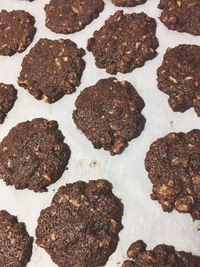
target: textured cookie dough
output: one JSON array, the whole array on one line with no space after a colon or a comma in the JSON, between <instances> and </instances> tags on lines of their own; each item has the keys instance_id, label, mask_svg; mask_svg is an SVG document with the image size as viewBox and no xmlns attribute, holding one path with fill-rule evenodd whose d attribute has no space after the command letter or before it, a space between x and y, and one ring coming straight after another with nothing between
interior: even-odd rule
<instances>
[{"instance_id":1,"label":"textured cookie dough","mask_svg":"<svg viewBox=\"0 0 200 267\"><path fill-rule=\"evenodd\" d=\"M84 28L96 18L98 17L100 12L104 9L104 4L103 0L84 0L86 1L80 0L52 0L45 6L46 18L46 26L54 32L59 33L65 33L63 34L73 33L81 30Z\"/></svg>"},{"instance_id":2,"label":"textured cookie dough","mask_svg":"<svg viewBox=\"0 0 200 267\"><path fill-rule=\"evenodd\" d=\"M22 10L16 10L9 12L5 10L1 10L3 11L0 11L0 55L2 55L7 56L7 55L11 56L17 52L22 52L29 46L33 39L36 31L36 29L34 26L35 22L35 18L27 12L26 12Z\"/></svg>"},{"instance_id":3,"label":"textured cookie dough","mask_svg":"<svg viewBox=\"0 0 200 267\"><path fill-rule=\"evenodd\" d=\"M14 185L16 189L23 189L27 188L36 192L40 192L47 191L46 187L55 182L61 177L68 163L70 155L69 147L63 142L64 137L59 129L58 131L58 125L56 121L49 121L45 119L39 118L33 120L20 123L10 130L7 136L0 142L0 179L6 182L7 185Z\"/></svg>"},{"instance_id":4,"label":"textured cookie dough","mask_svg":"<svg viewBox=\"0 0 200 267\"><path fill-rule=\"evenodd\" d=\"M75 103L76 109L73 113L73 119L77 126L93 144L94 148L99 148L103 147L105 150L109 150L111 155L113 155L121 153L131 140L139 136L144 128L145 119L141 113L144 106L144 102L135 89L129 82L125 81L121 82L114 78L109 78L100 80L94 85L84 89L78 97Z\"/></svg>"},{"instance_id":5,"label":"textured cookie dough","mask_svg":"<svg viewBox=\"0 0 200 267\"><path fill-rule=\"evenodd\" d=\"M1 125L4 121L7 115L7 114L12 108L17 98L17 90L15 89L13 85L9 84L0 83L0 123Z\"/></svg>"},{"instance_id":6,"label":"textured cookie dough","mask_svg":"<svg viewBox=\"0 0 200 267\"><path fill-rule=\"evenodd\" d=\"M161 0L159 5L158 6L159 8L163 10L161 14L160 19L167 28L171 30L182 32L186 32L193 35L200 35L200 1L198 0Z\"/></svg>"},{"instance_id":7,"label":"textured cookie dough","mask_svg":"<svg viewBox=\"0 0 200 267\"><path fill-rule=\"evenodd\" d=\"M104 266L110 255L115 251L119 239L118 234L122 227L121 220L123 212L123 207L120 201L112 192L112 186L107 180L92 180L87 183L80 181L60 187L58 191L55 195L52 201L51 206L41 211L36 230L37 244L48 252L55 263L60 267L83 267Z\"/></svg>"},{"instance_id":8,"label":"textured cookie dough","mask_svg":"<svg viewBox=\"0 0 200 267\"><path fill-rule=\"evenodd\" d=\"M70 40L58 39L60 40L50 40L42 37L24 58L22 64L22 69L19 76L18 80L18 84L26 89L32 95L38 100L42 99L46 102L51 103L55 102L61 98L66 94L70 94L76 91L76 86L79 85L82 74L85 67L85 63L82 58L85 53L82 48L78 49L76 44Z\"/></svg>"},{"instance_id":9,"label":"textured cookie dough","mask_svg":"<svg viewBox=\"0 0 200 267\"><path fill-rule=\"evenodd\" d=\"M33 238L29 236L29 235L26 230L24 223L18 223L18 221L16 217L11 215L6 211L1 209L0 214L0 266L5 267L25 267L29 261L31 257L32 253L32 248Z\"/></svg>"},{"instance_id":10,"label":"textured cookie dough","mask_svg":"<svg viewBox=\"0 0 200 267\"><path fill-rule=\"evenodd\" d=\"M124 261L122 267L199 267L200 265L200 257L192 255L192 254L187 252L181 251L176 251L174 247L173 246L163 245L165 244L158 245L151 250L146 250L146 244L141 240L139 240L133 243L132 243L127 252L128 260Z\"/></svg>"},{"instance_id":11,"label":"textured cookie dough","mask_svg":"<svg viewBox=\"0 0 200 267\"><path fill-rule=\"evenodd\" d=\"M118 72L127 73L132 71L136 68L143 66L146 61L154 58L157 54L156 50L158 46L158 41L155 35L156 29L156 23L155 19L148 17L145 13L141 13L123 14L123 11L117 11L114 15L110 16L105 22L104 26L101 27L101 29L94 32L93 37L88 40L87 49L92 52L96 62L97 67L101 68L105 68L107 72L111 74L115 74Z\"/></svg>"},{"instance_id":12,"label":"textured cookie dough","mask_svg":"<svg viewBox=\"0 0 200 267\"><path fill-rule=\"evenodd\" d=\"M200 46L194 45L188 45L184 44L167 50L164 56L163 62L157 72L158 88L165 93L169 95L169 99L168 101L171 108L175 111L184 112L189 109L193 107L199 117L200 115Z\"/></svg>"},{"instance_id":13,"label":"textured cookie dough","mask_svg":"<svg viewBox=\"0 0 200 267\"><path fill-rule=\"evenodd\" d=\"M112 0L112 3L117 6L128 7L132 7L138 5L143 4L148 0Z\"/></svg>"},{"instance_id":14,"label":"textured cookie dough","mask_svg":"<svg viewBox=\"0 0 200 267\"><path fill-rule=\"evenodd\" d=\"M145 162L145 166L153 186L153 191L151 197L154 200L158 200L164 211L170 212L174 209L182 213L190 213L194 220L200 220L200 130L195 129L187 133L171 133L159 139L152 144L146 156Z\"/></svg>"}]
</instances>

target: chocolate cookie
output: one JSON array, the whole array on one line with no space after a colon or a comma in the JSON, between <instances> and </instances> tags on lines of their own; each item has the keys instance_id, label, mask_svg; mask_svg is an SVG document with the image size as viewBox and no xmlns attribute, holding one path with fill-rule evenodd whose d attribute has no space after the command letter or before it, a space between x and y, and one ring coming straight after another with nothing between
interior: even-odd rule
<instances>
[{"instance_id":1,"label":"chocolate cookie","mask_svg":"<svg viewBox=\"0 0 200 267\"><path fill-rule=\"evenodd\" d=\"M7 56L7 55L11 56L17 52L22 52L29 46L32 41L36 31L36 29L34 26L35 22L35 18L27 12L26 12L22 10L16 10L9 12L5 10L1 10L3 11L0 11L0 55L2 55Z\"/></svg>"},{"instance_id":2,"label":"chocolate cookie","mask_svg":"<svg viewBox=\"0 0 200 267\"><path fill-rule=\"evenodd\" d=\"M127 252L128 260L124 261L122 267L143 267L141 266L150 267L199 267L200 265L200 257L192 255L192 254L187 252L181 251L176 251L174 247L173 246L163 245L165 244L158 245L151 250L146 250L146 244L141 240L139 240L133 243L132 243Z\"/></svg>"},{"instance_id":3,"label":"chocolate cookie","mask_svg":"<svg viewBox=\"0 0 200 267\"><path fill-rule=\"evenodd\" d=\"M112 186L107 180L88 181L88 183L80 181L60 187L58 191L55 195L52 201L51 206L41 211L36 232L36 243L47 251L50 255L53 261L60 267L84 267L101 266L105 265L109 257L115 250L119 239L118 234L122 228L121 219L123 212L123 208L121 202L112 192Z\"/></svg>"},{"instance_id":4,"label":"chocolate cookie","mask_svg":"<svg viewBox=\"0 0 200 267\"><path fill-rule=\"evenodd\" d=\"M9 214L7 211L1 210L0 213L0 266L3 267L25 267L29 261L31 257L32 253L32 248L33 238L29 236L29 235L26 230L24 223L18 223L18 221L16 217Z\"/></svg>"},{"instance_id":5,"label":"chocolate cookie","mask_svg":"<svg viewBox=\"0 0 200 267\"><path fill-rule=\"evenodd\" d=\"M15 89L13 85L9 84L0 83L0 123L1 125L4 121L7 115L7 114L12 108L17 98L17 90Z\"/></svg>"},{"instance_id":6,"label":"chocolate cookie","mask_svg":"<svg viewBox=\"0 0 200 267\"><path fill-rule=\"evenodd\" d=\"M102 68L106 68L106 71L111 74L115 74L118 72L126 73L144 65L145 61L152 59L157 55L156 49L158 46L158 41L155 35L156 29L156 23L155 19L148 17L145 13L141 13L123 14L123 11L117 11L114 15L110 16L106 21L103 27L99 30L94 32L93 38L89 39L87 49L92 52L95 58L97 67Z\"/></svg>"},{"instance_id":7,"label":"chocolate cookie","mask_svg":"<svg viewBox=\"0 0 200 267\"><path fill-rule=\"evenodd\" d=\"M185 32L189 33L193 35L200 35L200 22L199 18L200 16L200 1L198 0L161 0L159 5L158 6L159 8L163 10L161 14L160 19L167 28L171 30L175 30L181 32Z\"/></svg>"},{"instance_id":8,"label":"chocolate cookie","mask_svg":"<svg viewBox=\"0 0 200 267\"><path fill-rule=\"evenodd\" d=\"M112 0L112 3L117 6L128 7L132 7L138 5L143 4L148 0Z\"/></svg>"},{"instance_id":9,"label":"chocolate cookie","mask_svg":"<svg viewBox=\"0 0 200 267\"><path fill-rule=\"evenodd\" d=\"M182 213L190 213L194 220L200 220L200 130L193 130L187 133L171 133L162 138L159 139L152 144L146 156L145 162L145 166L153 186L153 192L151 196L152 200L158 200L164 211L170 212L174 209Z\"/></svg>"},{"instance_id":10,"label":"chocolate cookie","mask_svg":"<svg viewBox=\"0 0 200 267\"><path fill-rule=\"evenodd\" d=\"M58 39L60 40L49 40L45 38L41 38L36 44L24 58L22 64L22 69L19 76L18 80L18 84L23 87L38 100L42 99L47 102L51 103L55 102L61 98L66 94L70 94L75 91L75 87L79 85L82 74L85 67L85 63L82 58L85 52L82 48L78 49L76 44L70 40Z\"/></svg>"},{"instance_id":11,"label":"chocolate cookie","mask_svg":"<svg viewBox=\"0 0 200 267\"><path fill-rule=\"evenodd\" d=\"M111 155L113 155L121 153L127 145L130 140L139 136L144 128L145 119L141 113L144 106L144 102L135 89L129 82L125 81L121 82L114 78L109 78L100 80L94 85L84 89L78 97L75 103L76 109L73 113L73 119L77 126L93 144L94 148L98 149L102 147L106 150L109 150Z\"/></svg>"},{"instance_id":12,"label":"chocolate cookie","mask_svg":"<svg viewBox=\"0 0 200 267\"><path fill-rule=\"evenodd\" d=\"M193 106L198 116L200 116L200 46L194 45L188 45L184 44L171 49L168 49L164 57L163 63L157 72L158 79L158 88L165 93L169 95L169 99L168 101L171 108L175 111L184 112Z\"/></svg>"},{"instance_id":13,"label":"chocolate cookie","mask_svg":"<svg viewBox=\"0 0 200 267\"><path fill-rule=\"evenodd\" d=\"M46 18L46 26L54 32L59 33L66 33L64 34L73 33L81 30L84 28L96 18L100 15L98 14L104 9L104 4L103 0L89 0L85 1L79 0L51 0L50 3L45 6Z\"/></svg>"},{"instance_id":14,"label":"chocolate cookie","mask_svg":"<svg viewBox=\"0 0 200 267\"><path fill-rule=\"evenodd\" d=\"M0 179L3 179L7 185L14 185L16 189L23 189L27 188L36 192L40 192L47 191L46 187L55 182L61 177L67 165L70 155L69 147L63 142L64 137L59 129L58 131L58 125L56 121L50 121L40 118L38 118L33 120L20 123L18 125L11 129L7 136L0 142Z\"/></svg>"}]
</instances>

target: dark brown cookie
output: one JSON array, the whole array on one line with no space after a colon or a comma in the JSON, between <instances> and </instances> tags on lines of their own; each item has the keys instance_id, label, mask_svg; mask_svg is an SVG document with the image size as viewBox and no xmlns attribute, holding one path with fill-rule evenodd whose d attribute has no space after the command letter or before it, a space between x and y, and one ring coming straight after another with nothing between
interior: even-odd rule
<instances>
[{"instance_id":1,"label":"dark brown cookie","mask_svg":"<svg viewBox=\"0 0 200 267\"><path fill-rule=\"evenodd\" d=\"M129 82L125 81L121 82L114 78L109 78L100 80L94 85L84 89L78 97L75 103L76 109L73 113L73 119L77 126L92 143L94 147L98 149L102 147L106 150L109 150L111 155L113 155L121 153L127 145L130 140L139 136L144 128L145 119L141 113L144 106L144 101L138 94L133 86Z\"/></svg>"},{"instance_id":2,"label":"dark brown cookie","mask_svg":"<svg viewBox=\"0 0 200 267\"><path fill-rule=\"evenodd\" d=\"M119 239L118 234L122 228L121 219L123 212L123 207L120 201L112 192L112 186L107 180L97 180L87 182L79 181L72 184L68 184L59 188L52 201L51 206L41 211L36 232L36 243L47 251L50 255L53 261L60 267L88 267L101 266L105 265L109 257L115 250Z\"/></svg>"},{"instance_id":3,"label":"dark brown cookie","mask_svg":"<svg viewBox=\"0 0 200 267\"><path fill-rule=\"evenodd\" d=\"M168 101L171 108L175 111L184 112L193 106L198 116L200 116L200 46L194 45L184 45L180 45L172 49L168 49L164 57L163 63L157 72L158 79L158 88L165 93L169 95L169 99Z\"/></svg>"},{"instance_id":4,"label":"dark brown cookie","mask_svg":"<svg viewBox=\"0 0 200 267\"><path fill-rule=\"evenodd\" d=\"M153 186L153 192L151 196L152 200L158 200L164 211L170 212L174 209L182 213L190 213L194 220L200 220L200 130L193 130L187 133L171 133L162 138L159 139L152 144L146 156L145 162L145 166Z\"/></svg>"},{"instance_id":5,"label":"dark brown cookie","mask_svg":"<svg viewBox=\"0 0 200 267\"><path fill-rule=\"evenodd\" d=\"M1 209L0 214L0 266L3 267L25 267L29 261L31 257L32 253L32 248L33 238L29 236L29 235L26 230L24 223L18 223L18 221L16 217L11 215L7 212Z\"/></svg>"},{"instance_id":6,"label":"dark brown cookie","mask_svg":"<svg viewBox=\"0 0 200 267\"><path fill-rule=\"evenodd\" d=\"M81 30L84 28L96 18L100 15L98 14L104 9L104 4L103 0L89 0L85 1L81 0L52 0L45 6L46 18L46 26L54 32L59 33L66 33L64 34L73 33Z\"/></svg>"},{"instance_id":7,"label":"dark brown cookie","mask_svg":"<svg viewBox=\"0 0 200 267\"><path fill-rule=\"evenodd\" d=\"M36 44L24 58L22 64L22 69L19 76L18 80L18 84L23 87L38 100L42 99L47 102L51 103L55 102L61 98L66 94L70 94L74 92L77 86L79 85L82 74L85 67L85 63L82 58L85 52L82 48L78 49L76 44L70 40L58 39L60 40L49 40L45 38L41 38Z\"/></svg>"},{"instance_id":8,"label":"dark brown cookie","mask_svg":"<svg viewBox=\"0 0 200 267\"><path fill-rule=\"evenodd\" d=\"M128 260L124 261L122 267L199 267L200 265L200 257L192 255L192 254L187 252L181 251L176 251L174 247L173 246L165 245L164 244L158 245L151 250L146 250L146 244L141 240L139 240L133 243L132 243L127 252Z\"/></svg>"},{"instance_id":9,"label":"dark brown cookie","mask_svg":"<svg viewBox=\"0 0 200 267\"><path fill-rule=\"evenodd\" d=\"M0 179L3 179L7 185L14 185L16 189L23 189L27 188L36 192L40 192L47 191L46 187L55 182L61 177L67 165L70 155L69 147L63 142L64 137L59 129L58 131L58 125L56 121L49 121L45 119L40 118L20 123L18 125L11 129L7 136L0 142Z\"/></svg>"},{"instance_id":10,"label":"dark brown cookie","mask_svg":"<svg viewBox=\"0 0 200 267\"><path fill-rule=\"evenodd\" d=\"M198 0L161 0L159 5L158 6L159 8L163 10L160 17L161 22L165 25L168 29L181 32L185 32L189 33L193 35L200 35L200 1Z\"/></svg>"},{"instance_id":11,"label":"dark brown cookie","mask_svg":"<svg viewBox=\"0 0 200 267\"><path fill-rule=\"evenodd\" d=\"M0 83L0 123L1 125L4 121L7 115L7 114L12 108L17 98L17 90L15 89L13 85L9 84Z\"/></svg>"},{"instance_id":12,"label":"dark brown cookie","mask_svg":"<svg viewBox=\"0 0 200 267\"><path fill-rule=\"evenodd\" d=\"M0 55L2 55L7 56L7 55L11 56L17 52L22 52L29 46L32 41L36 31L36 29L34 26L35 22L35 18L27 12L26 12L22 10L16 10L9 12L3 9L0 13Z\"/></svg>"},{"instance_id":13,"label":"dark brown cookie","mask_svg":"<svg viewBox=\"0 0 200 267\"><path fill-rule=\"evenodd\" d=\"M117 6L127 7L131 7L136 6L142 4L143 4L148 0L112 0L112 3Z\"/></svg>"},{"instance_id":14,"label":"dark brown cookie","mask_svg":"<svg viewBox=\"0 0 200 267\"><path fill-rule=\"evenodd\" d=\"M99 30L94 32L93 38L89 39L87 49L92 52L95 58L97 67L102 68L106 68L106 71L111 74L115 74L118 72L126 73L144 65L145 61L152 59L157 55L156 49L158 46L158 41L155 35L156 29L156 23L155 19L148 17L145 13L141 13L123 14L123 11L117 11L114 15L110 16L106 21L103 27Z\"/></svg>"}]
</instances>

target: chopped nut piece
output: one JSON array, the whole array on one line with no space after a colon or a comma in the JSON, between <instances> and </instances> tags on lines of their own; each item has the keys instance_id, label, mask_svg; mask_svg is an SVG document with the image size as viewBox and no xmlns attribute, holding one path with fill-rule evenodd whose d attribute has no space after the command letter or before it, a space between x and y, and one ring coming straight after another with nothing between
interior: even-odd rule
<instances>
[{"instance_id":1,"label":"chopped nut piece","mask_svg":"<svg viewBox=\"0 0 200 267\"><path fill-rule=\"evenodd\" d=\"M169 78L172 82L177 84L177 81L174 77L170 76L169 77Z\"/></svg>"},{"instance_id":2,"label":"chopped nut piece","mask_svg":"<svg viewBox=\"0 0 200 267\"><path fill-rule=\"evenodd\" d=\"M50 238L53 242L54 241L56 240L56 234L55 233L51 233Z\"/></svg>"}]
</instances>

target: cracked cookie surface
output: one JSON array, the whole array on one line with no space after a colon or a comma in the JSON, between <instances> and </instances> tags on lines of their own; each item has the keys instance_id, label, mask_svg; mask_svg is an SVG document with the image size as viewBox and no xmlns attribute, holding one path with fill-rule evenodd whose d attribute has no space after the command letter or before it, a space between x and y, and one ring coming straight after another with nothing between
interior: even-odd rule
<instances>
[{"instance_id":1,"label":"cracked cookie surface","mask_svg":"<svg viewBox=\"0 0 200 267\"><path fill-rule=\"evenodd\" d=\"M164 211L170 212L174 209L182 213L190 213L194 220L200 220L200 130L195 129L187 133L171 133L159 139L152 144L146 156L145 162L145 166L153 186L151 197L154 200L158 200Z\"/></svg>"},{"instance_id":2,"label":"cracked cookie surface","mask_svg":"<svg viewBox=\"0 0 200 267\"><path fill-rule=\"evenodd\" d=\"M158 68L157 72L158 88L165 93L169 95L169 99L168 101L171 108L175 111L184 112L189 109L193 107L195 110L197 115L200 116L200 46L194 45L180 45L174 48L169 48L165 53L162 65Z\"/></svg>"},{"instance_id":3,"label":"cracked cookie surface","mask_svg":"<svg viewBox=\"0 0 200 267\"><path fill-rule=\"evenodd\" d=\"M22 62L22 69L19 76L18 80L18 84L26 89L32 95L38 100L42 99L46 102L51 103L55 102L61 98L66 94L70 94L75 92L76 88L80 83L81 76L85 67L85 62L82 58L85 53L83 48L78 49L76 44L70 40L67 39L51 40L45 38L41 38L24 58Z\"/></svg>"},{"instance_id":4,"label":"cracked cookie surface","mask_svg":"<svg viewBox=\"0 0 200 267\"><path fill-rule=\"evenodd\" d=\"M50 3L45 6L46 18L46 26L54 32L59 33L65 33L63 34L73 33L81 30L91 23L94 19L98 17L100 12L103 12L104 4L103 0L84 0L86 1L80 0L51 0Z\"/></svg>"},{"instance_id":5,"label":"cracked cookie surface","mask_svg":"<svg viewBox=\"0 0 200 267\"><path fill-rule=\"evenodd\" d=\"M36 192L40 192L47 191L47 186L57 181L62 175L67 165L70 155L69 147L63 141L64 137L59 129L56 121L49 121L45 119L40 118L20 123L10 130L7 136L0 142L0 178L8 185L14 185L16 189L23 189L27 188Z\"/></svg>"},{"instance_id":6,"label":"cracked cookie surface","mask_svg":"<svg viewBox=\"0 0 200 267\"><path fill-rule=\"evenodd\" d=\"M200 19L199 21L200 13L200 1L198 0L161 0L159 5L157 6L161 9L163 9L162 14L161 12L160 20L168 29L181 32L186 32L193 35L200 35Z\"/></svg>"},{"instance_id":7,"label":"cracked cookie surface","mask_svg":"<svg viewBox=\"0 0 200 267\"><path fill-rule=\"evenodd\" d=\"M190 253L182 251L176 251L174 247L173 246L165 245L164 244L158 245L151 250L146 250L146 244L141 240L139 240L131 244L127 252L128 260L124 261L122 267L143 267L141 266L150 267L185 267L199 267L200 265L200 257L193 255Z\"/></svg>"},{"instance_id":8,"label":"cracked cookie surface","mask_svg":"<svg viewBox=\"0 0 200 267\"><path fill-rule=\"evenodd\" d=\"M92 180L87 183L80 181L60 187L58 191L54 196L50 207L42 210L38 220L38 225L36 229L37 245L45 249L50 255L53 261L60 267L83 267L104 266L110 255L115 251L119 239L118 234L122 228L121 219L123 212L123 207L120 201L112 192L112 186L107 180Z\"/></svg>"},{"instance_id":9,"label":"cracked cookie surface","mask_svg":"<svg viewBox=\"0 0 200 267\"><path fill-rule=\"evenodd\" d=\"M0 55L9 56L7 55L11 56L17 52L21 53L22 52L29 46L33 39L36 31L36 29L34 26L35 22L35 18L27 12L26 12L22 10L14 10L9 12L3 9L0 13Z\"/></svg>"},{"instance_id":10,"label":"cracked cookie surface","mask_svg":"<svg viewBox=\"0 0 200 267\"><path fill-rule=\"evenodd\" d=\"M17 91L14 87L13 85L9 84L0 83L0 123L1 125L4 121L8 113L12 108L17 98Z\"/></svg>"},{"instance_id":11,"label":"cracked cookie surface","mask_svg":"<svg viewBox=\"0 0 200 267\"><path fill-rule=\"evenodd\" d=\"M135 89L129 82L125 81L121 82L114 78L109 78L100 80L94 85L84 89L78 97L75 103L76 110L73 113L73 119L77 126L92 143L94 147L98 149L102 147L106 150L109 150L111 155L113 155L121 153L131 140L139 136L144 128L145 119L141 112L144 107L144 102Z\"/></svg>"},{"instance_id":12,"label":"cracked cookie surface","mask_svg":"<svg viewBox=\"0 0 200 267\"><path fill-rule=\"evenodd\" d=\"M148 17L145 13L141 13L123 14L123 11L117 11L114 15L110 16L105 22L104 26L103 26L98 30L94 32L93 37L88 40L87 49L92 52L96 62L97 67L101 68L105 68L107 72L111 74L115 74L118 72L127 73L133 71L135 68L142 67L146 61L154 58L157 54L156 50L158 46L158 41L155 35L156 31L156 23L155 19Z\"/></svg>"},{"instance_id":13,"label":"cracked cookie surface","mask_svg":"<svg viewBox=\"0 0 200 267\"><path fill-rule=\"evenodd\" d=\"M26 230L24 223L19 223L16 217L11 215L6 211L1 209L0 214L0 266L7 267L25 267L29 261L31 257L32 253L32 248L33 238L29 236L29 235Z\"/></svg>"}]
</instances>

